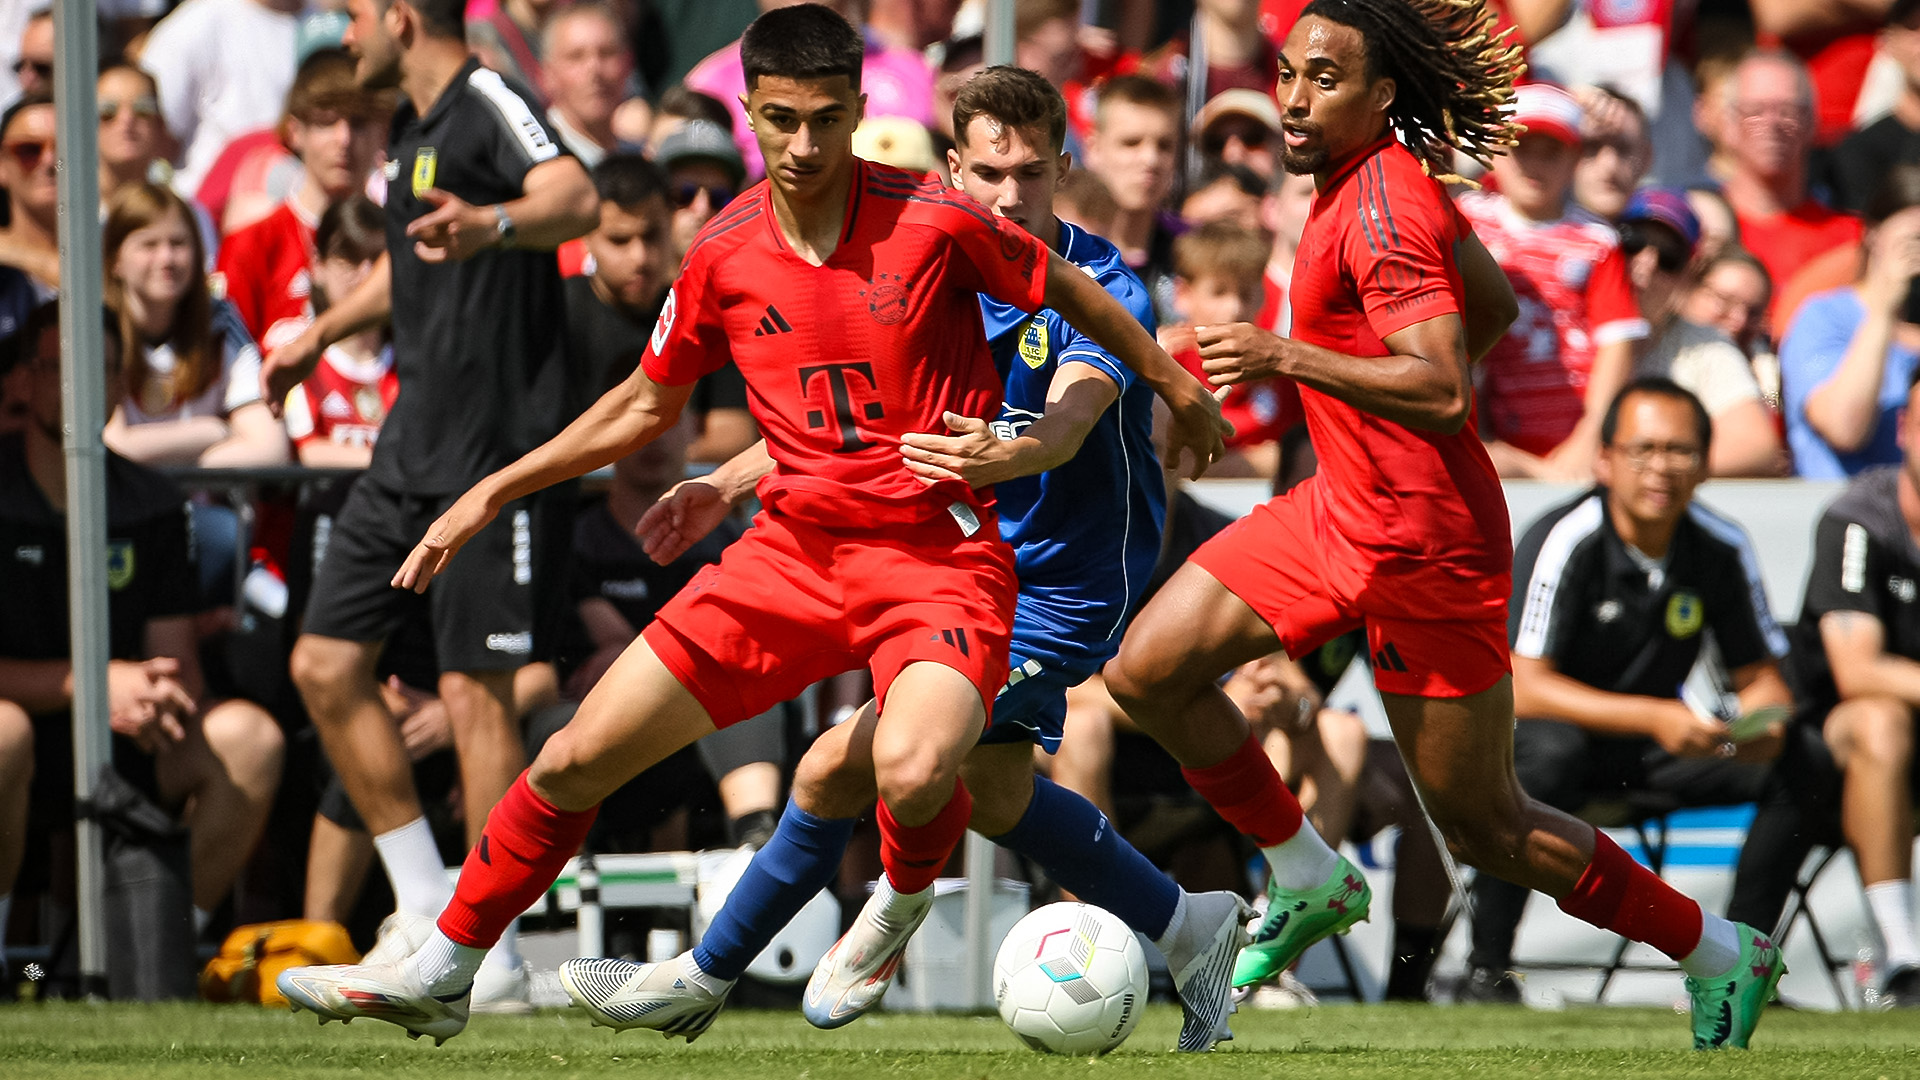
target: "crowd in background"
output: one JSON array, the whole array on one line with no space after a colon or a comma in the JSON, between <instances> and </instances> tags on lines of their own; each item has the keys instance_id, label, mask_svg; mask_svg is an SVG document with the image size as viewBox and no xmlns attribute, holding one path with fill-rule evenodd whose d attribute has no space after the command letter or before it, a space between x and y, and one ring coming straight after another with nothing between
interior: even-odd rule
<instances>
[{"instance_id":1,"label":"crowd in background","mask_svg":"<svg viewBox=\"0 0 1920 1080\"><path fill-rule=\"evenodd\" d=\"M385 901L368 873L375 845L314 745L286 658L330 525L400 393L390 334L376 326L337 342L284 402L263 398L261 364L370 275L390 242L381 207L391 184L421 184L385 157L398 94L363 88L343 44L348 6L287 0L130 0L103 4L98 113L115 525L143 538L114 556L115 766L187 830L195 928L295 915L364 925ZM1501 475L1588 484L1609 443L1606 414L1623 386L1662 376L1693 394L1711 419L1703 476L1842 478L1902 461L1900 422L1920 353L1920 0L1489 0L1531 64L1516 107L1528 133L1485 174L1458 177L1458 207L1514 285L1521 316L1477 370L1480 431ZM1246 321L1285 334L1295 253L1313 206L1313 179L1282 172L1277 50L1305 0L1018 0L1014 57L1066 94L1074 169L1062 187L1059 216L1111 240L1150 289L1166 349L1198 372L1191 326ZM683 254L701 228L758 180L763 167L743 110L738 34L764 0L469 0L466 41L483 64L528 89L567 151L589 169L602 204L594 231L559 248L575 412L633 369ZM0 638L0 933L0 941L57 941L68 872L65 637L54 302L58 296L54 20L35 0L0 0L0 336L10 340L0 418L0 537L19 562ZM652 564L632 535L642 512L690 468L721 463L759 438L737 374L704 380L679 431L626 460L546 528L571 541L555 640L515 681L513 702L532 742L553 731L663 602L739 530L723 531L668 568ZM799 741L865 698L864 687L844 685L659 767L601 819L601 850L754 844L769 834ZM858 155L919 171L945 172L955 89L985 65L981 0L836 0L868 37ZM1231 685L1332 836L1419 819L1403 782L1370 756L1363 729L1317 708L1356 650L1349 640L1305 661L1249 667ZM1056 777L1087 793L1177 874L1242 886L1240 860L1167 823L1182 784L1095 686L1076 694ZM450 864L470 831L432 646L403 631L390 642L379 673ZM1281 490L1312 469L1295 394L1259 383L1225 399L1236 433L1217 475L1270 478ZM196 472L189 500L148 468L248 469L291 463L328 471L303 484L226 485ZM1445 884L1397 904L1412 956L1442 920ZM1204 508L1184 500L1168 553L1204 534ZM1418 964L1402 976L1402 997L1425 994ZM53 896L30 911L9 897Z\"/></svg>"}]
</instances>

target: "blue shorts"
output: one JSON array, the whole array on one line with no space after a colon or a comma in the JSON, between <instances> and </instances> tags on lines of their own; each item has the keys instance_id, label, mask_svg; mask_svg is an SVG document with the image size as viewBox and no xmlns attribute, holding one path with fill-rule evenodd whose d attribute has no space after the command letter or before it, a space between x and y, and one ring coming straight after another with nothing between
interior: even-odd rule
<instances>
[{"instance_id":1,"label":"blue shorts","mask_svg":"<svg viewBox=\"0 0 1920 1080\"><path fill-rule=\"evenodd\" d=\"M1008 680L995 697L991 720L979 744L1036 743L1049 755L1057 753L1063 734L1067 691L1100 670L1103 662L1089 659L1063 664L1059 659L1038 659L1022 646L1020 621L1016 618L1014 638L1010 651Z\"/></svg>"}]
</instances>

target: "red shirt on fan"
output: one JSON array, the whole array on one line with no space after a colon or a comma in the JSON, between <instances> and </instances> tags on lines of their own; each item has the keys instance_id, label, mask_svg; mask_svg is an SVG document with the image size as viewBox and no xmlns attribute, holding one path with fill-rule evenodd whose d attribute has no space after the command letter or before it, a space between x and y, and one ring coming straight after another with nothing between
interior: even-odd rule
<instances>
[{"instance_id":1,"label":"red shirt on fan","mask_svg":"<svg viewBox=\"0 0 1920 1080\"><path fill-rule=\"evenodd\" d=\"M983 293L1030 312L1043 307L1048 250L1040 240L925 176L857 160L841 240L824 265L816 267L794 254L780 231L765 181L742 195L705 226L690 248L641 361L647 376L661 385L685 385L731 361L748 386L750 408L777 466L758 492L768 508L827 525L926 520L991 505L991 495L953 481L927 488L901 465L900 438L908 432L944 431L943 411L992 421L1000 408L1003 386L987 348L976 294Z\"/></svg>"},{"instance_id":2,"label":"red shirt on fan","mask_svg":"<svg viewBox=\"0 0 1920 1080\"><path fill-rule=\"evenodd\" d=\"M1564 217L1548 223L1525 220L1498 194L1478 192L1461 196L1457 207L1511 281L1521 312L1510 329L1481 362L1480 399L1488 434L1534 455L1547 454L1567 438L1583 415L1587 382L1598 346L1647 337L1650 328L1638 309L1615 228L1596 216L1570 205Z\"/></svg>"},{"instance_id":3,"label":"red shirt on fan","mask_svg":"<svg viewBox=\"0 0 1920 1080\"><path fill-rule=\"evenodd\" d=\"M216 267L225 279L225 297L234 305L254 340L262 342L269 328L283 319L300 317L306 309L311 287L309 268L315 256L313 248L316 223L290 199L263 219L233 233L221 244Z\"/></svg>"},{"instance_id":4,"label":"red shirt on fan","mask_svg":"<svg viewBox=\"0 0 1920 1080\"><path fill-rule=\"evenodd\" d=\"M1774 284L1773 298L1768 317L1778 333L1784 334L1781 303L1788 282L1809 262L1835 248L1858 242L1865 230L1860 220L1809 197L1797 207L1783 214L1761 217L1742 214L1735 208L1741 245L1754 254L1767 270Z\"/></svg>"},{"instance_id":5,"label":"red shirt on fan","mask_svg":"<svg viewBox=\"0 0 1920 1080\"><path fill-rule=\"evenodd\" d=\"M399 380L393 369L391 346L384 347L374 361L357 361L335 345L327 349L311 375L288 394L285 410L286 429L297 448L318 441L371 448L376 443L381 426L399 392Z\"/></svg>"},{"instance_id":6,"label":"red shirt on fan","mask_svg":"<svg viewBox=\"0 0 1920 1080\"><path fill-rule=\"evenodd\" d=\"M1462 430L1450 435L1415 430L1361 410L1306 386L1298 388L1319 466L1316 480L1327 513L1318 526L1330 585L1382 612L1404 610L1415 619L1504 618L1510 583L1511 539L1504 491L1470 414ZM1414 156L1389 135L1354 155L1332 172L1314 202L1295 261L1292 288L1294 338L1358 358L1390 356L1384 338L1417 323L1463 310L1465 286L1452 255L1455 243L1471 230L1438 183L1425 174ZM1390 578L1418 575L1418 588L1393 588Z\"/></svg>"}]
</instances>

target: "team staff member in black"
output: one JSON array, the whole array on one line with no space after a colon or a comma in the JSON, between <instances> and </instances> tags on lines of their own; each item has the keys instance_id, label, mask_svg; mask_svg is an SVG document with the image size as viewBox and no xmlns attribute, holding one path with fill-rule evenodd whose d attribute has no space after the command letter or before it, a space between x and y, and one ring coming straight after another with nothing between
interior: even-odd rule
<instances>
[{"instance_id":1,"label":"team staff member in black","mask_svg":"<svg viewBox=\"0 0 1920 1080\"><path fill-rule=\"evenodd\" d=\"M1603 420L1597 488L1547 513L1526 530L1516 551L1510 630L1517 723L1514 747L1516 771L1528 795L1570 813L1592 800L1637 790L1669 793L1685 805L1724 805L1756 801L1766 787L1768 761L1779 751L1779 729L1737 749L1721 720L1702 718L1678 698L1678 689L1712 640L1745 712L1791 700L1778 664L1788 641L1768 609L1751 543L1740 527L1692 500L1705 477L1712 422L1695 396L1665 378L1644 378L1618 393ZM1474 885L1473 943L1464 1000L1518 1000L1518 987L1507 972L1516 930L1528 897L1528 890L1482 873Z\"/></svg>"},{"instance_id":2,"label":"team staff member in black","mask_svg":"<svg viewBox=\"0 0 1920 1080\"><path fill-rule=\"evenodd\" d=\"M594 226L598 201L585 170L563 150L526 90L477 65L462 39L463 0L351 0L346 41L363 88L401 90L388 150L387 253L362 287L320 316L302 336L270 356L263 366L267 401L278 403L312 368L325 345L390 318L400 393L371 463L334 525L290 668L331 760L371 832L404 916L386 937L404 953L452 894L410 779L407 755L375 682L375 664L385 640L416 596L388 586L417 536L469 485L550 437L569 419L564 304L553 248ZM453 727L470 839L477 838L488 812L525 764L512 695L513 673L533 657L536 614L534 573L545 555L533 504L510 507L477 541L481 549L458 578L427 596L442 675L437 686ZM526 971L506 943L476 982L475 1008L526 1006Z\"/></svg>"},{"instance_id":3,"label":"team staff member in black","mask_svg":"<svg viewBox=\"0 0 1920 1080\"><path fill-rule=\"evenodd\" d=\"M1903 462L1862 472L1826 511L1817 527L1813 563L1796 631L1794 672L1800 705L1796 716L1817 730L1840 771L1840 819L1884 945L1882 1002L1905 1007L1920 1006L1920 945L1916 945L1912 850L1915 772L1914 712L1920 705L1920 555L1920 383L1910 387L1901 422Z\"/></svg>"}]
</instances>

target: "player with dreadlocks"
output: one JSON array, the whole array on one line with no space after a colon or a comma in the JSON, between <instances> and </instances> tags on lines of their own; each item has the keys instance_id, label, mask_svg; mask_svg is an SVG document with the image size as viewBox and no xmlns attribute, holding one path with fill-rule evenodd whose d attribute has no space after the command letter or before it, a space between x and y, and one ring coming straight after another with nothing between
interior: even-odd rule
<instances>
[{"instance_id":1,"label":"player with dreadlocks","mask_svg":"<svg viewBox=\"0 0 1920 1080\"><path fill-rule=\"evenodd\" d=\"M1283 375L1298 383L1320 471L1202 546L1136 618L1105 678L1127 713L1180 760L1191 785L1262 848L1271 870L1266 917L1236 968L1235 984L1253 984L1283 970L1312 942L1365 918L1372 895L1359 871L1301 823L1301 812L1215 677L1278 648L1300 657L1336 635L1363 626L1386 713L1426 807L1460 860L1555 897L1569 914L1662 950L1687 972L1696 1048L1744 1046L1784 968L1777 948L1758 932L1702 911L1591 826L1529 799L1514 774L1508 620L1512 557L1507 508L1495 470L1477 435L1470 369L1518 314L1510 284L1440 186L1457 153L1484 161L1513 143L1517 126L1503 114L1521 65L1479 0L1312 0L1286 40L1278 66L1286 169L1315 176L1317 195L1295 262L1293 339L1243 324L1196 327L1205 370L1218 386Z\"/></svg>"}]
</instances>

